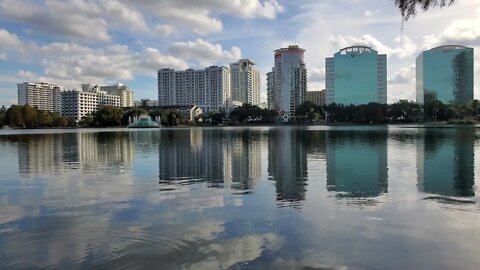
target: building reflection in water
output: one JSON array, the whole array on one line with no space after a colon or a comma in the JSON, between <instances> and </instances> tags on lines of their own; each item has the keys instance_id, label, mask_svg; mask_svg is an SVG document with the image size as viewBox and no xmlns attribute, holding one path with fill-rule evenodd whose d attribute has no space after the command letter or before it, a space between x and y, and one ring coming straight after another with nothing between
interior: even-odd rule
<instances>
[{"instance_id":1,"label":"building reflection in water","mask_svg":"<svg viewBox=\"0 0 480 270\"><path fill-rule=\"evenodd\" d=\"M236 131L230 130L193 128L189 129L161 130L159 148L159 175L161 183L167 183L188 184L194 182L206 182L213 186L230 186L236 189L252 189L261 174L261 133L257 131L243 130Z\"/></svg>"},{"instance_id":2,"label":"building reflection in water","mask_svg":"<svg viewBox=\"0 0 480 270\"><path fill-rule=\"evenodd\" d=\"M337 197L342 198L369 198L378 196L388 192L388 174L387 151L387 131L380 130L375 132L343 131L331 131L327 133L327 146L326 150L327 160L327 190L337 192Z\"/></svg>"},{"instance_id":3,"label":"building reflection in water","mask_svg":"<svg viewBox=\"0 0 480 270\"><path fill-rule=\"evenodd\" d=\"M79 169L84 173L93 172L100 169L107 169L117 173L121 173L132 165L134 156L134 148L130 138L130 133L88 133L81 132L77 133L45 134L27 134L10 137L18 143L19 161L19 172L22 177L26 177L36 175L48 175L54 173L61 173L66 170Z\"/></svg>"},{"instance_id":4,"label":"building reflection in water","mask_svg":"<svg viewBox=\"0 0 480 270\"><path fill-rule=\"evenodd\" d=\"M308 131L291 128L280 128L271 130L268 137L268 171L271 179L275 181L276 185L277 200L281 203L280 206L287 205L285 206L299 207L305 199L307 180L307 147L304 142L308 139Z\"/></svg>"},{"instance_id":5,"label":"building reflection in water","mask_svg":"<svg viewBox=\"0 0 480 270\"><path fill-rule=\"evenodd\" d=\"M475 131L473 128L455 128L457 129L431 130L427 129L422 133L420 133L417 142L417 186L419 191L430 194L458 197L471 197L475 195L474 190L474 153Z\"/></svg>"}]
</instances>

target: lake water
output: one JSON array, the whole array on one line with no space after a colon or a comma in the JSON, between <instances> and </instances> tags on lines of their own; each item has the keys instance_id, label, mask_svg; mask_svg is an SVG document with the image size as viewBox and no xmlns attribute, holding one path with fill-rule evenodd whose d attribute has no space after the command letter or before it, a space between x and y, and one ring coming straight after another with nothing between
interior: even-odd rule
<instances>
[{"instance_id":1,"label":"lake water","mask_svg":"<svg viewBox=\"0 0 480 270\"><path fill-rule=\"evenodd\" d=\"M68 130L0 131L0 269L20 268L173 269L480 269L480 208L479 133L473 128L432 128L386 127L335 127L301 128L289 127L257 128L207 128L144 130Z\"/></svg>"}]
</instances>

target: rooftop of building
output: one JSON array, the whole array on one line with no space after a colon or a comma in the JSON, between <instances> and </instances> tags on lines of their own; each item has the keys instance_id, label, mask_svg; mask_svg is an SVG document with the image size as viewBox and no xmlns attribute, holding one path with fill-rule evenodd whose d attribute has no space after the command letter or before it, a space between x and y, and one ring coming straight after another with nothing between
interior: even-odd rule
<instances>
[{"instance_id":1,"label":"rooftop of building","mask_svg":"<svg viewBox=\"0 0 480 270\"><path fill-rule=\"evenodd\" d=\"M433 48L427 51L446 51L462 49L470 49L472 48L461 45L442 45Z\"/></svg>"},{"instance_id":2,"label":"rooftop of building","mask_svg":"<svg viewBox=\"0 0 480 270\"><path fill-rule=\"evenodd\" d=\"M301 48L297 45L291 45L285 48L281 48L273 51L276 53L287 52L305 52L305 49Z\"/></svg>"},{"instance_id":3,"label":"rooftop of building","mask_svg":"<svg viewBox=\"0 0 480 270\"><path fill-rule=\"evenodd\" d=\"M351 46L343 48L339 50L339 53L343 55L344 54L355 54L370 53L375 52L377 51L371 48L372 47L357 45L353 45L355 46Z\"/></svg>"}]
</instances>

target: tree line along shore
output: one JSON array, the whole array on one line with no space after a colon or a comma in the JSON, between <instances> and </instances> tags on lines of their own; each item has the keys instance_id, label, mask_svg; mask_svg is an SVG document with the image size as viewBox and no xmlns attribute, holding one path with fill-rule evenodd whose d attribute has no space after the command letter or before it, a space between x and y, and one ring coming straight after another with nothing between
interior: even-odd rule
<instances>
[{"instance_id":1,"label":"tree line along shore","mask_svg":"<svg viewBox=\"0 0 480 270\"><path fill-rule=\"evenodd\" d=\"M55 128L78 127L119 127L128 125L132 117L143 115L148 115L153 119L159 119L162 126L226 125L243 125L247 124L266 125L281 123L282 119L276 111L262 108L247 104L237 107L228 113L224 111L212 112L197 116L193 119L176 109L152 109L140 107L123 109L109 106L100 107L97 111L81 119L78 123L73 120L56 113L39 110L35 107L27 105L22 106L14 105L7 109L4 105L0 110L0 128L7 126L11 128ZM477 99L465 104L445 104L440 101L434 101L424 106L410 101L401 101L391 104L370 103L363 105L354 105L332 104L324 106L316 105L308 101L301 104L296 108L296 116L290 121L294 124L376 124L403 123L444 122L454 124L473 124L477 122L480 103Z\"/></svg>"}]
</instances>

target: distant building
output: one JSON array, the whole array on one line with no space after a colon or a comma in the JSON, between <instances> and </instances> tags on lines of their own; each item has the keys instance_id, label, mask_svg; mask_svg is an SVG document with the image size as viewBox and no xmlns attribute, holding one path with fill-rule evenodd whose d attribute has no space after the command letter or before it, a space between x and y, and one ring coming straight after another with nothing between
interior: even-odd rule
<instances>
[{"instance_id":1,"label":"distant building","mask_svg":"<svg viewBox=\"0 0 480 270\"><path fill-rule=\"evenodd\" d=\"M235 106L240 106L246 103L253 105L260 105L260 74L258 70L256 70L254 62L248 59L242 59L237 62L230 64L230 76L231 96L232 104Z\"/></svg>"},{"instance_id":2,"label":"distant building","mask_svg":"<svg viewBox=\"0 0 480 270\"><path fill-rule=\"evenodd\" d=\"M198 105L204 112L224 110L228 110L231 106L230 93L230 80L228 68L224 67L211 66L202 70L198 70L188 69L184 71L176 71L173 69L164 69L158 70L158 97L160 106L179 106Z\"/></svg>"},{"instance_id":3,"label":"distant building","mask_svg":"<svg viewBox=\"0 0 480 270\"><path fill-rule=\"evenodd\" d=\"M426 104L433 96L440 101L447 104L463 104L473 100L474 86L474 49L469 47L454 45L447 45L438 47L422 52L416 59L416 99L418 104Z\"/></svg>"},{"instance_id":4,"label":"distant building","mask_svg":"<svg viewBox=\"0 0 480 270\"><path fill-rule=\"evenodd\" d=\"M383 104L387 104L387 55L381 54L369 47L361 46L344 47L331 58L326 58L325 64L326 66L326 105L333 103L348 105L351 104L357 105L375 102Z\"/></svg>"},{"instance_id":5,"label":"distant building","mask_svg":"<svg viewBox=\"0 0 480 270\"><path fill-rule=\"evenodd\" d=\"M307 71L304 59L304 54L305 50L296 45L292 45L287 48L282 48L274 51L274 58L275 64L272 70L272 72L267 74L268 101L270 108L277 111L279 115L284 116L288 119L288 117L294 117L296 108L300 104L306 99L307 85Z\"/></svg>"},{"instance_id":6,"label":"distant building","mask_svg":"<svg viewBox=\"0 0 480 270\"><path fill-rule=\"evenodd\" d=\"M88 91L70 90L62 91L62 109L61 111L62 115L73 119L77 122L86 116L97 111L100 106L109 106L120 107L120 96L113 95L107 94L107 92L96 89L92 89Z\"/></svg>"},{"instance_id":7,"label":"distant building","mask_svg":"<svg viewBox=\"0 0 480 270\"><path fill-rule=\"evenodd\" d=\"M142 99L139 101L134 101L134 107L154 107L159 106L159 104L158 100Z\"/></svg>"},{"instance_id":8,"label":"distant building","mask_svg":"<svg viewBox=\"0 0 480 270\"><path fill-rule=\"evenodd\" d=\"M326 92L325 90L321 90L319 91L307 91L306 98L309 102L310 101L316 105L321 106L325 105L325 98Z\"/></svg>"},{"instance_id":9,"label":"distant building","mask_svg":"<svg viewBox=\"0 0 480 270\"><path fill-rule=\"evenodd\" d=\"M103 91L110 95L115 95L120 97L120 107L133 107L134 105L133 91L127 86L120 83L117 84L105 86L92 86L89 84L82 84L82 90L85 91L92 91L93 88L96 88L96 90Z\"/></svg>"},{"instance_id":10,"label":"distant building","mask_svg":"<svg viewBox=\"0 0 480 270\"><path fill-rule=\"evenodd\" d=\"M24 105L28 104L36 107L40 110L52 112L61 112L61 94L62 90L60 86L55 85L41 82L35 83L31 83L25 82L17 85L18 101L18 105Z\"/></svg>"}]
</instances>

